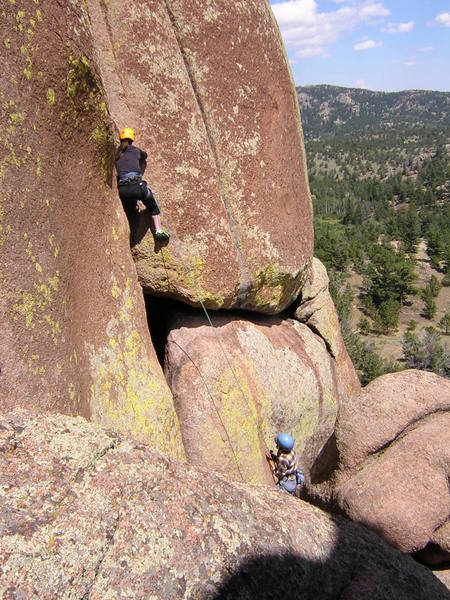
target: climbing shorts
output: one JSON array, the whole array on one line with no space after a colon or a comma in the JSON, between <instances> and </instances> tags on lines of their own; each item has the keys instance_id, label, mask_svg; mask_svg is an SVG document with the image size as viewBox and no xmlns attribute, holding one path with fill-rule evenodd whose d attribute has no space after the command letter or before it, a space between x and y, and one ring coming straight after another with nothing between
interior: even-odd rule
<instances>
[{"instance_id":1,"label":"climbing shorts","mask_svg":"<svg viewBox=\"0 0 450 600\"><path fill-rule=\"evenodd\" d=\"M142 175L135 173L128 173L118 177L117 180L119 195L122 201L125 205L129 205L137 200L141 200L152 215L159 215L160 211L159 207L153 194L146 181L142 180Z\"/></svg>"}]
</instances>

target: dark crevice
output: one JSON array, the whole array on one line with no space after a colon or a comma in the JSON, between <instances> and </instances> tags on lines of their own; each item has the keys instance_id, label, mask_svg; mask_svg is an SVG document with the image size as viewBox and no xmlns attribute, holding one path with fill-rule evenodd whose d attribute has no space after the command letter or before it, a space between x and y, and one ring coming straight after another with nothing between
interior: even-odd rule
<instances>
[{"instance_id":1,"label":"dark crevice","mask_svg":"<svg viewBox=\"0 0 450 600\"><path fill-rule=\"evenodd\" d=\"M450 568L450 552L442 548L437 544L433 542L429 542L426 546L412 555L418 562L434 570L446 570Z\"/></svg>"},{"instance_id":2,"label":"dark crevice","mask_svg":"<svg viewBox=\"0 0 450 600\"><path fill-rule=\"evenodd\" d=\"M329 480L336 469L338 465L339 456L336 441L334 430L333 432L322 448L314 462L310 470L311 484L315 484L322 483Z\"/></svg>"},{"instance_id":3,"label":"dark crevice","mask_svg":"<svg viewBox=\"0 0 450 600\"><path fill-rule=\"evenodd\" d=\"M322 340L325 344L327 351L333 359L337 360L337 358L330 345L328 341L324 337L321 333L319 329L310 322L311 318L323 308L323 306L317 306L317 308L313 308L311 313L307 320L302 320L296 317L295 314L298 308L305 304L311 303L319 297L324 290L321 290L317 295L310 299L303 302L301 296L301 291L298 297L285 311L287 318L291 318L309 327L310 330Z\"/></svg>"},{"instance_id":4,"label":"dark crevice","mask_svg":"<svg viewBox=\"0 0 450 600\"><path fill-rule=\"evenodd\" d=\"M320 338L325 344L327 351L334 360L336 360L336 357L330 346L329 342L324 338L319 329L312 324L308 321L304 324L308 326L312 332Z\"/></svg>"},{"instance_id":5,"label":"dark crevice","mask_svg":"<svg viewBox=\"0 0 450 600\"><path fill-rule=\"evenodd\" d=\"M165 353L167 338L171 329L179 324L187 327L191 327L190 318L199 319L195 321L195 326L204 325L210 325L202 308L193 306L166 296L157 296L144 293L147 316L147 320L152 342L161 366L164 367ZM266 315L242 309L207 310L214 327L221 325L223 318L230 321L242 319L256 324L265 325L279 324L286 319L288 313L284 312L276 315Z\"/></svg>"},{"instance_id":6,"label":"dark crevice","mask_svg":"<svg viewBox=\"0 0 450 600\"><path fill-rule=\"evenodd\" d=\"M193 309L187 305L172 299L165 297L160 297L144 294L145 303L147 315L147 321L153 345L162 368L164 369L165 352L167 340L170 330L170 323L173 316L177 313L183 311L183 313L197 311L201 309Z\"/></svg>"}]
</instances>

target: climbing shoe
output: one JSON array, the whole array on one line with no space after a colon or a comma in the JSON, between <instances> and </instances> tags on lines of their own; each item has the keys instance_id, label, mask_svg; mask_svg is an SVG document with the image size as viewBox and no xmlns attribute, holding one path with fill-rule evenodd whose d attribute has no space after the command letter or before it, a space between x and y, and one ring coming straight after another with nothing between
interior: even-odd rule
<instances>
[{"instance_id":1,"label":"climbing shoe","mask_svg":"<svg viewBox=\"0 0 450 600\"><path fill-rule=\"evenodd\" d=\"M170 235L166 230L162 229L157 229L155 232L155 238L161 240L168 240L170 237Z\"/></svg>"}]
</instances>

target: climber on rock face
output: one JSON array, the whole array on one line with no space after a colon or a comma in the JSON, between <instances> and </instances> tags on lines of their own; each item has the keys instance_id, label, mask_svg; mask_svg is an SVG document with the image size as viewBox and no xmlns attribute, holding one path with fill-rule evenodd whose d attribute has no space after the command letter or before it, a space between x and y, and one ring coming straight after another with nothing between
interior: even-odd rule
<instances>
[{"instance_id":1,"label":"climber on rock face","mask_svg":"<svg viewBox=\"0 0 450 600\"><path fill-rule=\"evenodd\" d=\"M161 227L160 210L152 192L145 181L141 177L145 173L147 153L133 145L135 138L135 131L127 127L120 131L120 145L116 153L115 160L115 164L117 172L117 184L120 197L125 206L129 208L131 204L135 207L138 200L141 200L151 214L155 230L154 234L155 238L162 240L168 240L170 236L168 232Z\"/></svg>"},{"instance_id":2,"label":"climber on rock face","mask_svg":"<svg viewBox=\"0 0 450 600\"><path fill-rule=\"evenodd\" d=\"M294 439L289 433L280 433L275 437L275 441L277 448L277 455L270 451L266 456L274 474L277 479L277 486L292 494L296 493L297 483L304 484L304 476L302 472L298 470L298 460L294 448Z\"/></svg>"}]
</instances>

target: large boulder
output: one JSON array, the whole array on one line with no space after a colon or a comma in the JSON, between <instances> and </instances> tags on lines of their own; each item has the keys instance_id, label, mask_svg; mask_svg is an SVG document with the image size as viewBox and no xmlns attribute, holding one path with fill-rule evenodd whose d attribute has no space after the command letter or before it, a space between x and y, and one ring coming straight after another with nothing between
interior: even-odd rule
<instances>
[{"instance_id":1,"label":"large boulder","mask_svg":"<svg viewBox=\"0 0 450 600\"><path fill-rule=\"evenodd\" d=\"M104 425L145 437L162 449L177 456L184 454L171 396L150 340L142 294L129 251L127 222L116 193L110 186L113 142L111 136L106 99L96 71L89 18L84 2L55 2L51 0L21 0L2 4L0 58L2 69L0 96L0 181L2 192L0 199L0 323L0 405L3 409L18 405L42 410L85 415Z\"/></svg>"},{"instance_id":2,"label":"large boulder","mask_svg":"<svg viewBox=\"0 0 450 600\"><path fill-rule=\"evenodd\" d=\"M427 569L385 544L374 534L339 517L333 517L299 500L261 486L232 484L207 470L188 468L135 441L108 433L82 419L57 415L35 418L23 412L0 416L0 514L0 595L5 598L49 599L88 598L167 599L235 599L287 597L308 600L384 600L388 598L399 600L445 600L450 596L444 585Z\"/></svg>"},{"instance_id":3,"label":"large boulder","mask_svg":"<svg viewBox=\"0 0 450 600\"><path fill-rule=\"evenodd\" d=\"M325 267L320 260L314 257L310 276L302 289L299 304L295 312L295 318L307 325L324 340L329 351L335 361L338 383L343 389L343 393L350 395L361 389L358 377L345 345L340 327L338 314L328 288L329 279Z\"/></svg>"},{"instance_id":4,"label":"large boulder","mask_svg":"<svg viewBox=\"0 0 450 600\"><path fill-rule=\"evenodd\" d=\"M434 565L448 563L450 556L449 520L450 504L448 481L450 474L450 381L430 373L411 370L378 378L362 390L351 402L342 406L336 427L336 438L339 455L339 471L336 478L336 497L341 507L349 517L374 529L393 545L405 552L420 552L420 559Z\"/></svg>"},{"instance_id":5,"label":"large boulder","mask_svg":"<svg viewBox=\"0 0 450 600\"><path fill-rule=\"evenodd\" d=\"M277 313L295 300L304 281L312 257L313 237L311 202L307 182L305 157L297 99L279 32L269 5L265 0L230 1L226 0L185 0L87 1L98 65L112 118L117 130L128 123L138 131L137 143L149 152L149 181L162 207L165 219L174 235L167 248L155 248L147 214L135 215L131 222L133 251L140 281L147 292L170 296L198 306L200 296L210 308L240 307L267 313Z\"/></svg>"},{"instance_id":6,"label":"large boulder","mask_svg":"<svg viewBox=\"0 0 450 600\"><path fill-rule=\"evenodd\" d=\"M264 449L273 445L273 436L280 431L289 431L294 436L302 467L307 471L313 466L333 432L338 405L345 401L346 396L337 381L335 361L327 351L324 341L305 325L293 320L282 320L275 317L248 318L218 315L213 317L214 328L210 327L204 317L181 315L171 326L167 342L165 370L180 421L186 453L191 462L208 466L213 471L219 470L235 478L255 482L267 480L271 481L264 456ZM360 390L357 382L353 391Z\"/></svg>"}]
</instances>

